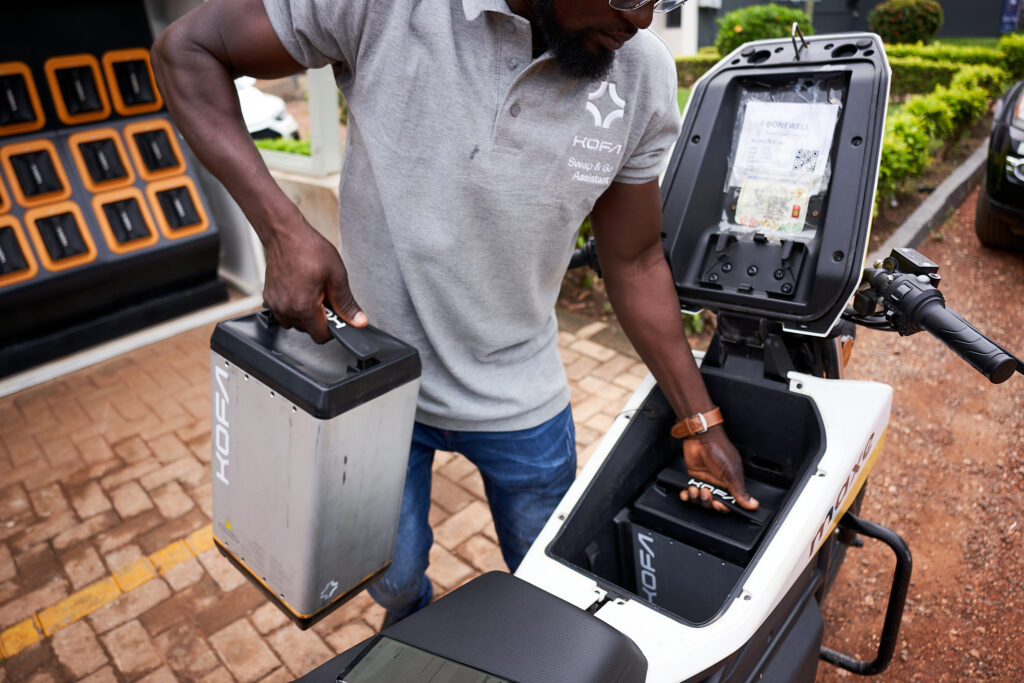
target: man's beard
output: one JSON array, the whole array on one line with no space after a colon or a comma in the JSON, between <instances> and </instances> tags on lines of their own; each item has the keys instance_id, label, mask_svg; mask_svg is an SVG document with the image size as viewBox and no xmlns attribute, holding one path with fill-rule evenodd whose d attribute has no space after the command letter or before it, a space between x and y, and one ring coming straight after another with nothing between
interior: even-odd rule
<instances>
[{"instance_id":1,"label":"man's beard","mask_svg":"<svg viewBox=\"0 0 1024 683\"><path fill-rule=\"evenodd\" d=\"M555 19L552 6L552 0L534 0L533 5L538 25L548 47L552 52L561 72L568 77L595 80L604 77L610 70L615 56L613 51L599 46L597 53L587 50L585 42L588 31L569 32L562 28Z\"/></svg>"}]
</instances>

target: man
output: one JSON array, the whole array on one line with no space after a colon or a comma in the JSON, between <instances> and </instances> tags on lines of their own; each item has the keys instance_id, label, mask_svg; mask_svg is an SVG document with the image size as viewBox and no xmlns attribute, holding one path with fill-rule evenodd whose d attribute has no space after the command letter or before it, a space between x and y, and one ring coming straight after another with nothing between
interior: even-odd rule
<instances>
[{"instance_id":1,"label":"man","mask_svg":"<svg viewBox=\"0 0 1024 683\"><path fill-rule=\"evenodd\" d=\"M267 250L266 300L283 324L307 330L317 341L329 340L321 302L355 326L373 323L420 349L424 368L394 562L371 592L396 620L429 603L432 590L425 574L432 537L428 520L432 457L437 448L461 452L480 468L505 561L513 571L574 477L575 454L568 388L557 351L554 305L578 225L590 213L609 295L619 320L681 419L714 410L685 340L678 302L660 244L660 173L680 127L673 60L664 44L647 30L656 3L633 0L359 0L238 0L211 0L173 25L154 45L154 65L167 104L194 151L239 202ZM330 63L349 104L349 124L340 192L341 255L314 230L271 179L244 128L231 79L243 74L271 79ZM744 488L741 463L719 424L683 442L690 473L730 490L744 508L757 507ZM706 490L691 489L681 496L721 510Z\"/></svg>"}]
</instances>

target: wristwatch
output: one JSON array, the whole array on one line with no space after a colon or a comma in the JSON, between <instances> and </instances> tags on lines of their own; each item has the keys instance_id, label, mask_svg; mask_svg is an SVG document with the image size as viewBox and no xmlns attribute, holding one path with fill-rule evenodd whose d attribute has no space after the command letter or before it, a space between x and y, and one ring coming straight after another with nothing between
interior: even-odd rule
<instances>
[{"instance_id":1,"label":"wristwatch","mask_svg":"<svg viewBox=\"0 0 1024 683\"><path fill-rule=\"evenodd\" d=\"M706 432L711 427L721 424L724 420L721 411L717 406L703 413L699 413L679 420L671 429L671 435L676 438L685 438Z\"/></svg>"}]
</instances>

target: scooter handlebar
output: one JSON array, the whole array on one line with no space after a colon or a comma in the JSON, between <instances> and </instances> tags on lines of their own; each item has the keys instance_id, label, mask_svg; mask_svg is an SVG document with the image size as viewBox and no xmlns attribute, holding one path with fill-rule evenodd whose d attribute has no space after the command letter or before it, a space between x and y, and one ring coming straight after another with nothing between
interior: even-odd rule
<instances>
[{"instance_id":1,"label":"scooter handlebar","mask_svg":"<svg viewBox=\"0 0 1024 683\"><path fill-rule=\"evenodd\" d=\"M1002 383L1011 377L1017 369L1017 360L1002 349L957 314L946 308L940 300L933 299L924 303L917 316L917 325L937 338L990 380L994 384Z\"/></svg>"},{"instance_id":2,"label":"scooter handlebar","mask_svg":"<svg viewBox=\"0 0 1024 683\"><path fill-rule=\"evenodd\" d=\"M1004 382L1018 370L1019 361L957 314L945 306L944 298L928 277L883 270L871 270L869 280L872 288L881 298L888 312L887 317L902 335L909 335L923 329L934 336L994 383Z\"/></svg>"}]
</instances>

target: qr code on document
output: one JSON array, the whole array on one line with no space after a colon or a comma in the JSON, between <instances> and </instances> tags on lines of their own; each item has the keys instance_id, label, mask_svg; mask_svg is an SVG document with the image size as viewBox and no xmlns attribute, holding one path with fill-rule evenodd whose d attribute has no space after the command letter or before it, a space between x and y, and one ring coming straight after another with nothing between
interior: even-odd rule
<instances>
[{"instance_id":1,"label":"qr code on document","mask_svg":"<svg viewBox=\"0 0 1024 683\"><path fill-rule=\"evenodd\" d=\"M792 168L793 172L812 173L815 171L819 153L819 150L815 150L797 149L795 155Z\"/></svg>"}]
</instances>

